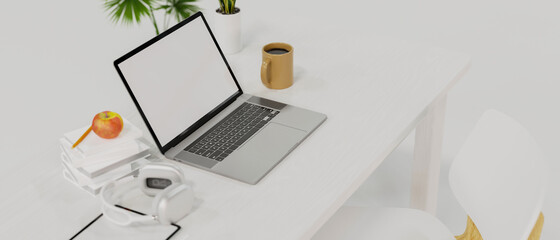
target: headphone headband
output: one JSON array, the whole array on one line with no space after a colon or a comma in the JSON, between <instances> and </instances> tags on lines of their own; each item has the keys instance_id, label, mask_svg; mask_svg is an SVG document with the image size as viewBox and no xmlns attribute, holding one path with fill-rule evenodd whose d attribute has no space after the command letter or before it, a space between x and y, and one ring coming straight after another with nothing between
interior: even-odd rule
<instances>
[{"instance_id":1,"label":"headphone headband","mask_svg":"<svg viewBox=\"0 0 560 240\"><path fill-rule=\"evenodd\" d=\"M180 220L190 212L194 199L194 194L191 187L185 184L182 171L178 168L170 164L164 163L150 163L143 167L137 180L128 181L117 186L118 181L113 181L107 184L101 189L100 196L102 203L102 212L111 221L119 225L126 226L140 224L169 224ZM149 215L138 215L124 209L114 206L119 203L124 195L140 187L146 194L158 192L152 203L152 209ZM172 183L168 187L154 189L145 183L151 179L164 179ZM144 174L141 172L146 169ZM168 175L169 179L164 177Z\"/></svg>"}]
</instances>

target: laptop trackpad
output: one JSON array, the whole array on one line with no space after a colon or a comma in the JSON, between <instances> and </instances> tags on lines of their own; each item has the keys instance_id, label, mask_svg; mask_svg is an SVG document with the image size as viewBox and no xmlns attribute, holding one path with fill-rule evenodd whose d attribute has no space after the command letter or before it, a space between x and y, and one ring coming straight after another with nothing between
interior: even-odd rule
<instances>
[{"instance_id":1,"label":"laptop trackpad","mask_svg":"<svg viewBox=\"0 0 560 240\"><path fill-rule=\"evenodd\" d=\"M274 123L270 123L266 126L252 138L237 150L230 155L223 161L215 165L212 170L227 176L251 183L255 184L279 162L296 146L303 140L306 135L304 131L290 127Z\"/></svg>"}]
</instances>

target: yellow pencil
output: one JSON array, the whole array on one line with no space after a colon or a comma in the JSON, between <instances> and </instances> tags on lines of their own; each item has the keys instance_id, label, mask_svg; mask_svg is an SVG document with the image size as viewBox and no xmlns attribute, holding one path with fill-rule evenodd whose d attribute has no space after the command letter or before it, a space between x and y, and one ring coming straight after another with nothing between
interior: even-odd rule
<instances>
[{"instance_id":1,"label":"yellow pencil","mask_svg":"<svg viewBox=\"0 0 560 240\"><path fill-rule=\"evenodd\" d=\"M86 136L91 132L92 128L92 127L91 125L85 133L84 131L84 134L73 144L72 149L76 147L79 143L81 143Z\"/></svg>"}]
</instances>

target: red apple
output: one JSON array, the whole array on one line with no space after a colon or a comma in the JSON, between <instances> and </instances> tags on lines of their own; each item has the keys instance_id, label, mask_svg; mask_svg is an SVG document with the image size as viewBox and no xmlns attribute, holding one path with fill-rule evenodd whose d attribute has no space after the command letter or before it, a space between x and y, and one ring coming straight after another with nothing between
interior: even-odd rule
<instances>
[{"instance_id":1,"label":"red apple","mask_svg":"<svg viewBox=\"0 0 560 240\"><path fill-rule=\"evenodd\" d=\"M109 111L105 111L95 115L92 124L92 129L99 137L107 139L111 139L117 137L123 129L123 121L120 115L114 112Z\"/></svg>"}]
</instances>

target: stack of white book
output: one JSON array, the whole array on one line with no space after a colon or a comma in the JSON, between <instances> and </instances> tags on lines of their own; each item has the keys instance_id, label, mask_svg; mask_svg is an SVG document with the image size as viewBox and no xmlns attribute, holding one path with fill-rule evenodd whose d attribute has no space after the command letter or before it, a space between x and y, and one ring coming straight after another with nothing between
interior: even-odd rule
<instances>
[{"instance_id":1,"label":"stack of white book","mask_svg":"<svg viewBox=\"0 0 560 240\"><path fill-rule=\"evenodd\" d=\"M63 170L63 176L69 181L81 188L94 195L98 194L100 190L106 183L131 175L142 166L149 162L149 147L142 139L142 131L123 118L124 125L123 129L117 138L111 139L104 139L99 137L92 130L79 145L72 149L72 146L89 127L89 126L64 134L64 137L60 139L61 154Z\"/></svg>"}]
</instances>

